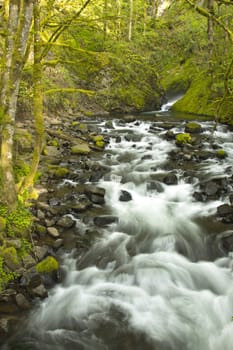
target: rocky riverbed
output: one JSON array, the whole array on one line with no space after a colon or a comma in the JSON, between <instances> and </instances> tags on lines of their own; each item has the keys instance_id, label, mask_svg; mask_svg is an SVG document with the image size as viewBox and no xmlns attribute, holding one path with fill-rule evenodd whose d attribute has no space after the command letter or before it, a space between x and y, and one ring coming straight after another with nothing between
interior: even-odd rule
<instances>
[{"instance_id":1,"label":"rocky riverbed","mask_svg":"<svg viewBox=\"0 0 233 350\"><path fill-rule=\"evenodd\" d=\"M90 248L91 244L101 233L102 228L118 221L118 217L111 214L105 203L105 189L98 184L99 180L108 178L109 174L108 161L102 164L103 157L110 162L112 155L108 145L110 139L119 144L125 140L130 142L130 147L135 148L141 140L140 134L135 134L131 129L140 128L144 118L149 125L149 133L160 134L161 140L165 140L173 145L168 154L168 158L158 172L156 167L152 167L150 180L147 184L148 190L153 190L159 193L163 191L163 184L175 186L181 177L187 182L196 185L192 200L204 203L221 200L212 217L207 219L203 217L203 224L211 234L211 228L215 227L215 234L210 236L209 248L212 255L218 257L229 253L233 248L233 166L225 162L226 158L233 156L221 145L221 137L216 137L215 126L213 122L200 123L189 123L184 120L179 121L158 116L156 117L127 116L119 118L109 118L105 121L102 117L84 120L74 118L63 121L57 118L46 120L46 126L47 134L40 167L42 175L37 186L39 197L34 203L31 210L35 218L32 233L32 241L33 249L18 266L8 266L9 269L16 269L18 273L18 278L9 284L7 288L0 296L0 334L2 338L9 336L17 323L40 300L47 297L51 287L62 281L65 272L61 267L52 272L40 273L35 267L38 263L53 258L62 265L64 254L74 249L77 256ZM129 191L123 190L120 195L119 200L125 202L131 201L132 197ZM212 164L220 168L224 167L224 172L220 171L214 175L209 170ZM151 154L143 154L142 161L153 159ZM129 155L124 155L127 159L118 159L117 162L133 161ZM22 149L29 146L22 141L20 145ZM219 243L212 249L211 244L212 240ZM127 173L120 181L127 182ZM148 143L147 150L152 150L152 144ZM223 126L223 131L228 132L227 126ZM206 166L206 173L199 170ZM19 125L20 130L26 125ZM121 125L124 131L120 133Z\"/></svg>"}]
</instances>

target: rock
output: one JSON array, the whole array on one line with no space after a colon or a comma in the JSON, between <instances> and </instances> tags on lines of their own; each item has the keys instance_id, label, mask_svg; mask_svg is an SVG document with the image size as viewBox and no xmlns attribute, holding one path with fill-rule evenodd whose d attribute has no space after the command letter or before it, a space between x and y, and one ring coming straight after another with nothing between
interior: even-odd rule
<instances>
[{"instance_id":1,"label":"rock","mask_svg":"<svg viewBox=\"0 0 233 350\"><path fill-rule=\"evenodd\" d=\"M39 224L35 224L35 233L39 235L40 236L44 236L47 232L46 226L45 228L44 226Z\"/></svg>"},{"instance_id":2,"label":"rock","mask_svg":"<svg viewBox=\"0 0 233 350\"><path fill-rule=\"evenodd\" d=\"M105 127L109 129L113 129L114 128L113 123L111 120L105 122Z\"/></svg>"},{"instance_id":3,"label":"rock","mask_svg":"<svg viewBox=\"0 0 233 350\"><path fill-rule=\"evenodd\" d=\"M37 218L41 220L43 220L45 218L45 214L42 210L38 209L37 212Z\"/></svg>"},{"instance_id":4,"label":"rock","mask_svg":"<svg viewBox=\"0 0 233 350\"><path fill-rule=\"evenodd\" d=\"M40 285L35 288L32 289L31 292L33 296L36 296L42 299L47 297L48 295L48 293L44 285L41 283Z\"/></svg>"},{"instance_id":5,"label":"rock","mask_svg":"<svg viewBox=\"0 0 233 350\"><path fill-rule=\"evenodd\" d=\"M26 287L30 292L30 290L35 288L41 284L42 282L40 274L39 274L34 268L29 271L25 272L25 274L21 277L20 281L20 285L25 288Z\"/></svg>"},{"instance_id":6,"label":"rock","mask_svg":"<svg viewBox=\"0 0 233 350\"><path fill-rule=\"evenodd\" d=\"M226 231L218 235L217 236L217 241L219 241L220 245L220 249L224 251L225 254L233 251L233 231L229 230L230 231Z\"/></svg>"},{"instance_id":7,"label":"rock","mask_svg":"<svg viewBox=\"0 0 233 350\"><path fill-rule=\"evenodd\" d=\"M136 120L136 118L134 116L130 115L124 117L124 122L129 123L137 121Z\"/></svg>"},{"instance_id":8,"label":"rock","mask_svg":"<svg viewBox=\"0 0 233 350\"><path fill-rule=\"evenodd\" d=\"M33 250L36 258L37 258L38 261L40 261L44 258L45 258L48 253L49 249L49 247L45 245L41 246L35 246Z\"/></svg>"},{"instance_id":9,"label":"rock","mask_svg":"<svg viewBox=\"0 0 233 350\"><path fill-rule=\"evenodd\" d=\"M58 249L64 244L64 240L60 238L61 239L58 239L53 243L53 247L54 249Z\"/></svg>"},{"instance_id":10,"label":"rock","mask_svg":"<svg viewBox=\"0 0 233 350\"><path fill-rule=\"evenodd\" d=\"M57 225L63 228L67 228L66 229L70 228L75 225L75 220L70 216L66 215L62 217L58 220Z\"/></svg>"},{"instance_id":11,"label":"rock","mask_svg":"<svg viewBox=\"0 0 233 350\"><path fill-rule=\"evenodd\" d=\"M116 136L115 141L116 143L120 143L121 141L121 136Z\"/></svg>"},{"instance_id":12,"label":"rock","mask_svg":"<svg viewBox=\"0 0 233 350\"><path fill-rule=\"evenodd\" d=\"M192 141L192 139L189 133L180 133L178 134L177 134L175 138L176 140L176 145L179 146L183 146L187 144L187 143L191 143Z\"/></svg>"},{"instance_id":13,"label":"rock","mask_svg":"<svg viewBox=\"0 0 233 350\"><path fill-rule=\"evenodd\" d=\"M48 234L52 237L54 238L58 238L60 235L59 231L54 227L48 227L47 230Z\"/></svg>"},{"instance_id":14,"label":"rock","mask_svg":"<svg viewBox=\"0 0 233 350\"><path fill-rule=\"evenodd\" d=\"M83 144L79 143L81 144L77 144L71 147L71 153L74 154L78 154L85 155L89 154L91 150L90 149L89 145L86 143L81 143Z\"/></svg>"},{"instance_id":15,"label":"rock","mask_svg":"<svg viewBox=\"0 0 233 350\"><path fill-rule=\"evenodd\" d=\"M158 191L156 192L160 193L164 191L162 184L158 181L151 181L151 182L147 184L147 190L152 191Z\"/></svg>"},{"instance_id":16,"label":"rock","mask_svg":"<svg viewBox=\"0 0 233 350\"><path fill-rule=\"evenodd\" d=\"M173 131L172 130L168 130L165 135L165 137L168 141L169 140L175 139L175 135Z\"/></svg>"},{"instance_id":17,"label":"rock","mask_svg":"<svg viewBox=\"0 0 233 350\"><path fill-rule=\"evenodd\" d=\"M229 196L229 200L232 207L233 205L233 194L232 192Z\"/></svg>"},{"instance_id":18,"label":"rock","mask_svg":"<svg viewBox=\"0 0 233 350\"><path fill-rule=\"evenodd\" d=\"M10 302L1 302L0 300L0 314L13 314L18 312L18 308L16 304L15 305L12 301Z\"/></svg>"},{"instance_id":19,"label":"rock","mask_svg":"<svg viewBox=\"0 0 233 350\"><path fill-rule=\"evenodd\" d=\"M221 159L225 159L227 156L227 152L224 150L220 149L218 150L217 150L216 154L217 158Z\"/></svg>"},{"instance_id":20,"label":"rock","mask_svg":"<svg viewBox=\"0 0 233 350\"><path fill-rule=\"evenodd\" d=\"M195 133L195 134L203 132L202 131L202 126L199 124L195 122L188 122L185 126L185 132L188 133Z\"/></svg>"},{"instance_id":21,"label":"rock","mask_svg":"<svg viewBox=\"0 0 233 350\"><path fill-rule=\"evenodd\" d=\"M21 239L8 239L6 242L7 247L13 247L17 250L21 248L22 247L22 243Z\"/></svg>"},{"instance_id":22,"label":"rock","mask_svg":"<svg viewBox=\"0 0 233 350\"><path fill-rule=\"evenodd\" d=\"M212 196L216 195L219 191L220 187L216 182L212 181L208 182L207 182L204 187L203 191L208 195L206 196Z\"/></svg>"},{"instance_id":23,"label":"rock","mask_svg":"<svg viewBox=\"0 0 233 350\"><path fill-rule=\"evenodd\" d=\"M199 159L200 160L206 160L213 157L213 153L212 153L208 151L202 150L204 151L199 151L197 152L197 156Z\"/></svg>"},{"instance_id":24,"label":"rock","mask_svg":"<svg viewBox=\"0 0 233 350\"><path fill-rule=\"evenodd\" d=\"M62 152L55 146L48 146L48 145L44 148L43 153L44 155L50 157L58 157L60 156L60 152Z\"/></svg>"},{"instance_id":25,"label":"rock","mask_svg":"<svg viewBox=\"0 0 233 350\"><path fill-rule=\"evenodd\" d=\"M217 214L222 217L225 217L229 215L233 215L233 207L227 204L222 204L224 205L220 205L217 209Z\"/></svg>"},{"instance_id":26,"label":"rock","mask_svg":"<svg viewBox=\"0 0 233 350\"><path fill-rule=\"evenodd\" d=\"M178 183L178 179L176 175L172 173L168 174L164 177L163 182L168 185L176 185Z\"/></svg>"},{"instance_id":27,"label":"rock","mask_svg":"<svg viewBox=\"0 0 233 350\"><path fill-rule=\"evenodd\" d=\"M132 196L129 192L125 190L121 190L120 192L119 201L126 202L127 202L132 200Z\"/></svg>"},{"instance_id":28,"label":"rock","mask_svg":"<svg viewBox=\"0 0 233 350\"><path fill-rule=\"evenodd\" d=\"M91 185L87 185L84 187L84 191L89 199L95 204L104 204L105 202L104 195L105 197L105 189L103 188Z\"/></svg>"},{"instance_id":29,"label":"rock","mask_svg":"<svg viewBox=\"0 0 233 350\"><path fill-rule=\"evenodd\" d=\"M111 224L116 223L119 221L118 217L109 215L101 215L103 216L94 217L94 221L93 219L95 225L99 227L105 227Z\"/></svg>"},{"instance_id":30,"label":"rock","mask_svg":"<svg viewBox=\"0 0 233 350\"><path fill-rule=\"evenodd\" d=\"M36 263L36 262L34 258L29 254L26 255L26 256L22 258L23 264L25 268L25 269L29 269L37 264Z\"/></svg>"},{"instance_id":31,"label":"rock","mask_svg":"<svg viewBox=\"0 0 233 350\"><path fill-rule=\"evenodd\" d=\"M71 209L78 213L81 212L85 211L92 206L92 202L88 199L86 195L79 195L78 199L75 201L66 204L71 208Z\"/></svg>"},{"instance_id":32,"label":"rock","mask_svg":"<svg viewBox=\"0 0 233 350\"><path fill-rule=\"evenodd\" d=\"M20 309L27 310L31 308L31 304L30 303L22 293L20 293L16 295L15 300L16 298L16 303Z\"/></svg>"}]
</instances>

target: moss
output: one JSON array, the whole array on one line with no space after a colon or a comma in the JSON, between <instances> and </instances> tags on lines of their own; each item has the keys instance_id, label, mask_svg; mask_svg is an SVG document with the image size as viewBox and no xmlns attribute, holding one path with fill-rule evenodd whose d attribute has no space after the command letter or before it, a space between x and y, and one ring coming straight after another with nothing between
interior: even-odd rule
<instances>
[{"instance_id":1,"label":"moss","mask_svg":"<svg viewBox=\"0 0 233 350\"><path fill-rule=\"evenodd\" d=\"M7 272L4 267L4 260L1 256L0 259L0 292L4 290L4 289L10 281L14 280L17 276L17 274L13 272Z\"/></svg>"},{"instance_id":2,"label":"moss","mask_svg":"<svg viewBox=\"0 0 233 350\"><path fill-rule=\"evenodd\" d=\"M13 211L8 213L7 207L6 206L0 205L0 216L6 219L6 234L11 237L18 236L22 237L23 236L27 235L31 226L33 218L31 213L30 212L30 211L23 207L19 206L18 207L17 209Z\"/></svg>"},{"instance_id":3,"label":"moss","mask_svg":"<svg viewBox=\"0 0 233 350\"><path fill-rule=\"evenodd\" d=\"M105 142L103 141L98 141L95 143L97 147L102 148L104 148L105 144Z\"/></svg>"},{"instance_id":4,"label":"moss","mask_svg":"<svg viewBox=\"0 0 233 350\"><path fill-rule=\"evenodd\" d=\"M6 230L6 225L7 223L6 218L2 217L0 217L0 232L2 232Z\"/></svg>"},{"instance_id":5,"label":"moss","mask_svg":"<svg viewBox=\"0 0 233 350\"><path fill-rule=\"evenodd\" d=\"M202 129L201 125L195 122L188 122L185 126L185 131L188 133L199 133L203 130Z\"/></svg>"},{"instance_id":6,"label":"moss","mask_svg":"<svg viewBox=\"0 0 233 350\"><path fill-rule=\"evenodd\" d=\"M0 256L5 260L7 259L11 261L15 264L18 264L18 260L19 261L16 249L12 246L11 247L3 248L0 249Z\"/></svg>"},{"instance_id":7,"label":"moss","mask_svg":"<svg viewBox=\"0 0 233 350\"><path fill-rule=\"evenodd\" d=\"M21 160L21 161L18 160L14 166L14 173L15 179L17 183L20 182L21 179L29 174L30 170L30 166L25 162Z\"/></svg>"},{"instance_id":8,"label":"moss","mask_svg":"<svg viewBox=\"0 0 233 350\"><path fill-rule=\"evenodd\" d=\"M219 159L223 159L227 157L227 152L225 150L221 149L220 149L218 150L217 150L216 154Z\"/></svg>"},{"instance_id":9,"label":"moss","mask_svg":"<svg viewBox=\"0 0 233 350\"><path fill-rule=\"evenodd\" d=\"M78 124L79 126L79 122L75 121L73 121L71 125L73 127L77 126Z\"/></svg>"},{"instance_id":10,"label":"moss","mask_svg":"<svg viewBox=\"0 0 233 350\"><path fill-rule=\"evenodd\" d=\"M191 143L192 139L189 133L179 133L181 134L177 134L176 137L176 144L179 146L186 145L184 144Z\"/></svg>"},{"instance_id":11,"label":"moss","mask_svg":"<svg viewBox=\"0 0 233 350\"><path fill-rule=\"evenodd\" d=\"M51 256L49 256L47 257L36 265L36 270L40 273L49 273L55 271L59 269L59 264L57 260L53 257Z\"/></svg>"},{"instance_id":12,"label":"moss","mask_svg":"<svg viewBox=\"0 0 233 350\"><path fill-rule=\"evenodd\" d=\"M60 178L64 177L69 174L69 170L67 168L63 167L59 167L54 173L55 176Z\"/></svg>"},{"instance_id":13,"label":"moss","mask_svg":"<svg viewBox=\"0 0 233 350\"><path fill-rule=\"evenodd\" d=\"M59 147L59 143L57 139L53 139L49 141L48 144L49 146L53 146L58 148Z\"/></svg>"}]
</instances>

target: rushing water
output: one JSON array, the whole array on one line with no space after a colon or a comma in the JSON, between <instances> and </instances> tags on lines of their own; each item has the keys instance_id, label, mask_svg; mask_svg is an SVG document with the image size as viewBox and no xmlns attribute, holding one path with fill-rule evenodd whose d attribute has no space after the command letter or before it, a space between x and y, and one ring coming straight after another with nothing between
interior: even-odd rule
<instances>
[{"instance_id":1,"label":"rushing water","mask_svg":"<svg viewBox=\"0 0 233 350\"><path fill-rule=\"evenodd\" d=\"M218 350L233 350L233 295L232 256L220 256L213 261L208 245L207 234L218 232L207 232L207 228L198 224L200 218L209 220L221 201L198 202L192 197L198 180L193 177L192 181L185 181L182 170L177 170L178 184L168 186L158 180L165 174L169 151L176 148L174 141L167 141L163 138L164 130L159 127L151 131L149 121L125 125L115 120L115 135L121 136L122 141L118 144L113 136L102 163L110 167L110 174L97 185L106 188L106 206L111 214L119 217L119 222L108 226L86 254L77 258L75 252L64 257L65 281L52 290L48 298L34 311L25 327L12 345L5 345L3 349L42 350ZM206 160L199 169L203 176L214 174L223 175L228 167L232 165L233 155L233 147L232 134L226 132L224 128L218 127L214 137L228 150L229 157L220 164L215 160ZM133 199L127 202L118 201L122 190L129 192ZM207 135L212 131L213 125L207 121L203 126ZM131 141L125 139L124 135L134 135ZM177 130L182 130L182 123Z\"/></svg>"}]
</instances>

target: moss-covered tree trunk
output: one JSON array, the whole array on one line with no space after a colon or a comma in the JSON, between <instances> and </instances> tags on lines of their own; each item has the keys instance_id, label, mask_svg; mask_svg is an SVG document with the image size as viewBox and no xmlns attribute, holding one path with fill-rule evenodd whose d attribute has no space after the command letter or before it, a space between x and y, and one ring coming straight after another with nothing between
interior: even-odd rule
<instances>
[{"instance_id":1,"label":"moss-covered tree trunk","mask_svg":"<svg viewBox=\"0 0 233 350\"><path fill-rule=\"evenodd\" d=\"M35 128L35 139L33 156L30 171L28 175L25 179L20 189L21 194L26 190L30 190L33 186L34 181L37 171L40 159L41 152L43 144L44 134L43 106L42 88L41 84L42 80L42 69L41 56L42 48L41 44L40 25L40 8L39 1L35 0L34 11L34 53L33 76L33 112Z\"/></svg>"},{"instance_id":2,"label":"moss-covered tree trunk","mask_svg":"<svg viewBox=\"0 0 233 350\"><path fill-rule=\"evenodd\" d=\"M29 32L32 20L32 16L34 0L12 0L9 2L5 0L4 4L6 36L4 49L5 53L5 59L3 63L2 83L0 99L1 111L1 137L0 152L1 182L1 190L0 195L1 201L5 202L11 210L17 206L17 193L15 183L13 168L13 140L14 136L16 111L19 87L24 60L24 56Z\"/></svg>"},{"instance_id":3,"label":"moss-covered tree trunk","mask_svg":"<svg viewBox=\"0 0 233 350\"><path fill-rule=\"evenodd\" d=\"M130 42L132 38L133 22L133 14L134 4L133 0L130 0L129 5L130 3L129 14L129 19L128 34L128 39Z\"/></svg>"}]
</instances>

